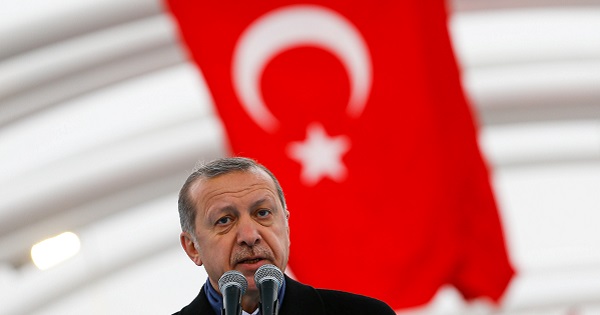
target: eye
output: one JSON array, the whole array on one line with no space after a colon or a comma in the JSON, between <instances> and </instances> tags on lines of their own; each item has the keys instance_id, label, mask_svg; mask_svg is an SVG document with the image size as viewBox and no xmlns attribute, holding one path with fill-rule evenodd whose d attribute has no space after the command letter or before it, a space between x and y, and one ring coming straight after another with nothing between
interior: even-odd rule
<instances>
[{"instance_id":1,"label":"eye","mask_svg":"<svg viewBox=\"0 0 600 315\"><path fill-rule=\"evenodd\" d=\"M269 216L271 213L271 211L267 209L261 209L257 211L257 216L263 218Z\"/></svg>"},{"instance_id":2,"label":"eye","mask_svg":"<svg viewBox=\"0 0 600 315\"><path fill-rule=\"evenodd\" d=\"M230 217L223 217L221 218L216 221L216 225L225 225L229 224L232 220Z\"/></svg>"}]
</instances>

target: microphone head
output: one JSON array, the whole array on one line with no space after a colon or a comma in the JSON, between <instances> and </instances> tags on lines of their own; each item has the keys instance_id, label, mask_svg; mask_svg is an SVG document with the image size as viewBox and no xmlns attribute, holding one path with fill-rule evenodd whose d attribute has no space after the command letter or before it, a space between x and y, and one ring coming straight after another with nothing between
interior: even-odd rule
<instances>
[{"instance_id":1,"label":"microphone head","mask_svg":"<svg viewBox=\"0 0 600 315\"><path fill-rule=\"evenodd\" d=\"M281 270L275 266L271 264L267 264L258 268L254 276L255 282L258 288L264 281L269 280L274 280L277 284L277 289L279 290L283 284L284 276Z\"/></svg>"},{"instance_id":2,"label":"microphone head","mask_svg":"<svg viewBox=\"0 0 600 315\"><path fill-rule=\"evenodd\" d=\"M239 287L241 291L241 295L243 295L248 287L248 283L246 279L241 272L235 270L231 270L224 273L220 278L218 282L220 292L223 293L227 287L231 286L235 286Z\"/></svg>"}]
</instances>

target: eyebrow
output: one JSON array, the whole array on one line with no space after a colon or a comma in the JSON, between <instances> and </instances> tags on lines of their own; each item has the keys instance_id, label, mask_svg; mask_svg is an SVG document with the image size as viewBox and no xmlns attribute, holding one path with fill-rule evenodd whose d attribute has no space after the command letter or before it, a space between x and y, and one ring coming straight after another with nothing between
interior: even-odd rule
<instances>
[{"instance_id":1,"label":"eyebrow","mask_svg":"<svg viewBox=\"0 0 600 315\"><path fill-rule=\"evenodd\" d=\"M220 217L223 213L229 213L237 211L235 207L230 205L229 205L222 208L211 210L213 211L208 211L205 216L207 222L212 223L215 219L216 221L216 217Z\"/></svg>"},{"instance_id":2,"label":"eyebrow","mask_svg":"<svg viewBox=\"0 0 600 315\"><path fill-rule=\"evenodd\" d=\"M264 197L252 203L250 207L251 209L255 208L268 201L272 198Z\"/></svg>"},{"instance_id":3,"label":"eyebrow","mask_svg":"<svg viewBox=\"0 0 600 315\"><path fill-rule=\"evenodd\" d=\"M273 199L268 196L265 196L255 201L251 204L250 205L250 209L253 209L265 203L267 203L271 204ZM214 211L210 211L213 212L219 213L226 212L233 212L238 211L237 207L236 207L232 205L227 205L222 208L217 209Z\"/></svg>"}]
</instances>

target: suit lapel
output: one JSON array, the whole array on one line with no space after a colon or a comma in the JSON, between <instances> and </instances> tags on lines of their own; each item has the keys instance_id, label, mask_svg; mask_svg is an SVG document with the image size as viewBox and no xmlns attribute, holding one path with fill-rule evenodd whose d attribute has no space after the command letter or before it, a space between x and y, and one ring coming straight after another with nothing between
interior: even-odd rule
<instances>
[{"instance_id":1,"label":"suit lapel","mask_svg":"<svg viewBox=\"0 0 600 315\"><path fill-rule=\"evenodd\" d=\"M286 275L286 289L283 303L279 312L279 315L304 315L308 314L315 315L325 315L324 306L323 302L317 290L309 286L305 285L293 280Z\"/></svg>"}]
</instances>

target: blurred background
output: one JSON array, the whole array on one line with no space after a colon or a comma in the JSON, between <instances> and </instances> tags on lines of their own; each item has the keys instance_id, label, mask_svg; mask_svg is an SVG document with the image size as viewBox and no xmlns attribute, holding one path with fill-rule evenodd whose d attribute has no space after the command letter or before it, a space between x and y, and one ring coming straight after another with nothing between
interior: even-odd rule
<instances>
[{"instance_id":1,"label":"blurred background","mask_svg":"<svg viewBox=\"0 0 600 315\"><path fill-rule=\"evenodd\" d=\"M186 59L172 20L159 0L45 0L0 0L0 315L51 314L169 314L188 304L196 295L207 275L190 261L180 247L176 194L195 162L226 155L227 141L200 72ZM463 72L463 83L480 124L480 146L489 163L511 258L518 272L498 308L482 300L466 304L452 287L442 288L430 305L400 312L404 314L600 314L600 90L600 0L454 0L449 2L451 37ZM44 257L44 247L32 245L57 235L68 244L48 251L73 257L55 265L50 261L32 262L32 257Z\"/></svg>"}]
</instances>

